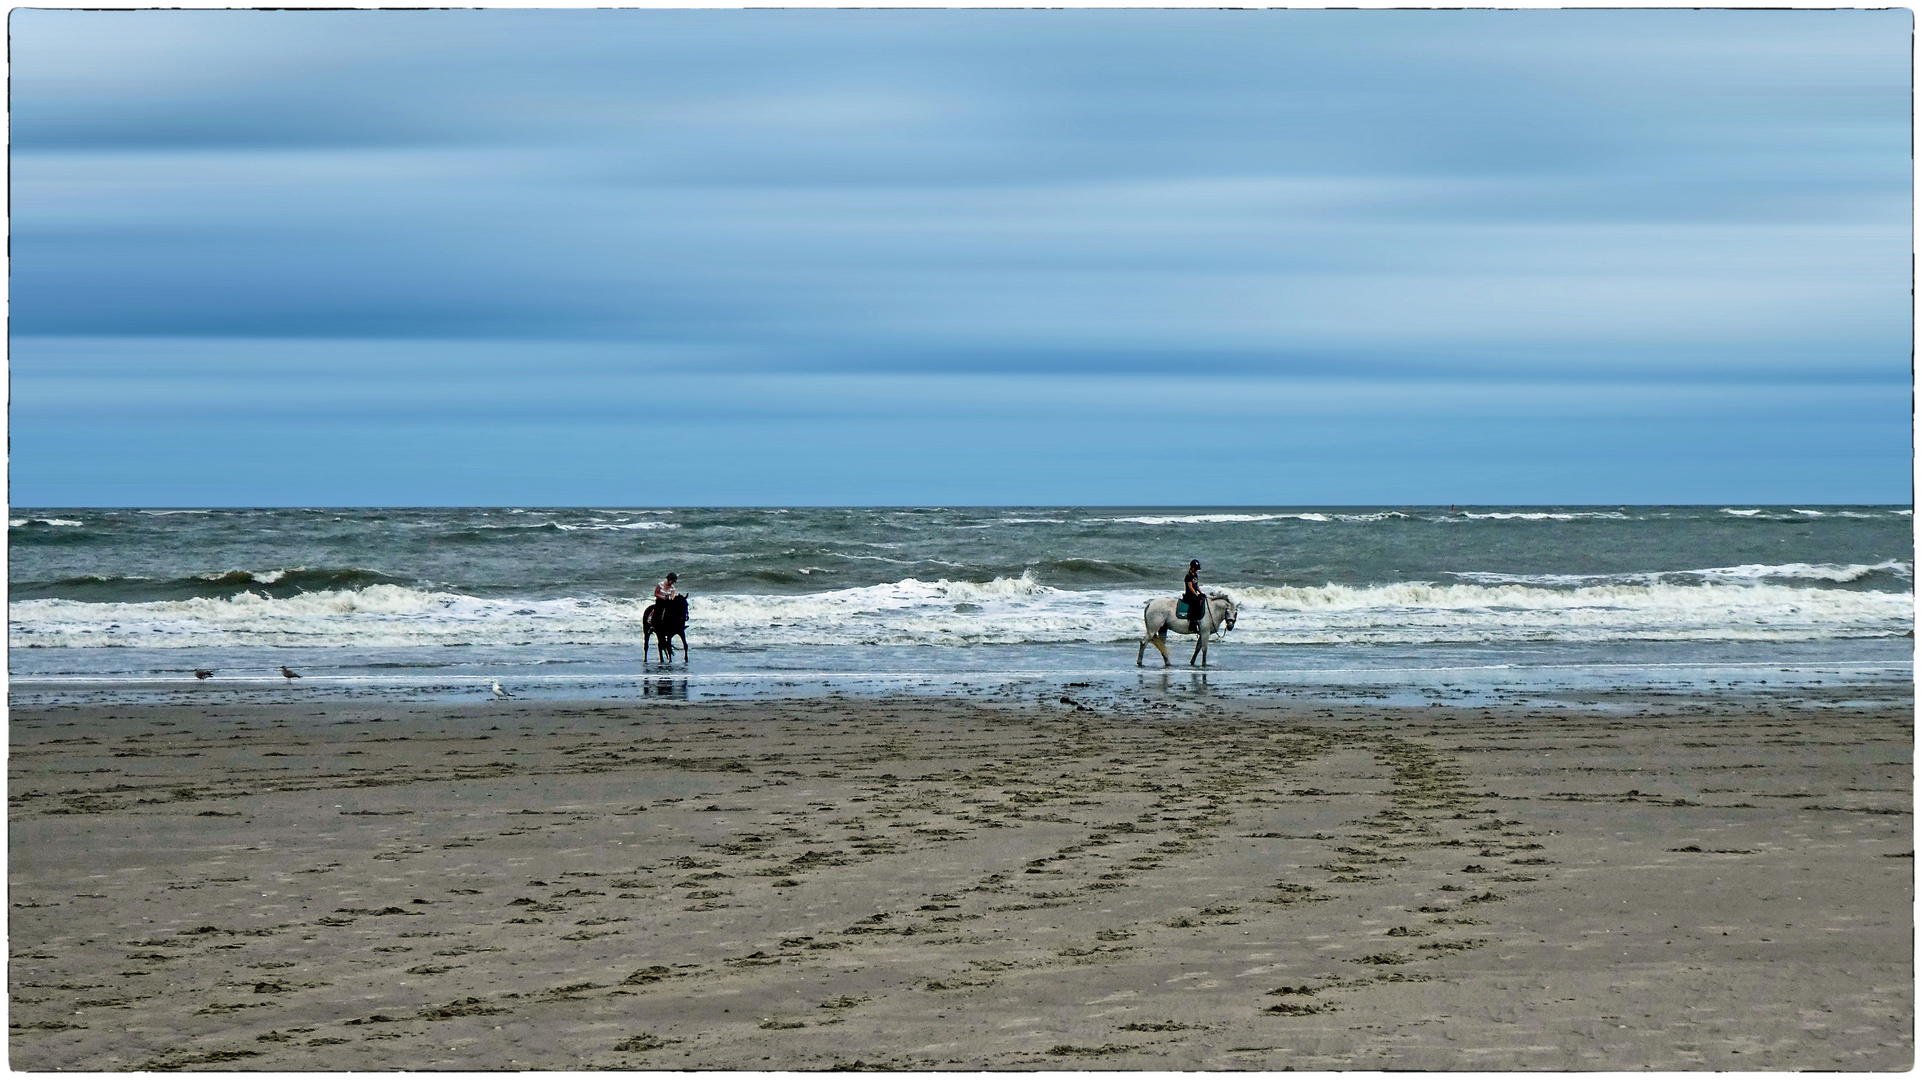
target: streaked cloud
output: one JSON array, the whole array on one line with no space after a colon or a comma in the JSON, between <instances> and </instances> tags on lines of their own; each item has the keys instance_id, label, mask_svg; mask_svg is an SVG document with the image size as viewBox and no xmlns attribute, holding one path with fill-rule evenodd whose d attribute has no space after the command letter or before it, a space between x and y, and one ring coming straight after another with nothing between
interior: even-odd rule
<instances>
[{"instance_id":1,"label":"streaked cloud","mask_svg":"<svg viewBox=\"0 0 1922 1080\"><path fill-rule=\"evenodd\" d=\"M366 386L445 378L450 355L469 358L461 395L401 394L420 424L457 423L466 396L541 403L543 415L606 413L601 387L680 376L676 392L726 410L767 379L816 378L845 398L922 409L900 380L987 379L1001 394L1071 377L1087 401L1122 400L1171 375L1226 387L1336 385L1387 401L1440 380L1559 395L1570 381L1637 387L1619 402L1624 431L1699 387L1883 386L1858 402L1864 432L1906 425L1911 316L1908 11L21 11L13 14L13 314L17 491L54 474L38 411L78 385L156 395L200 365L238 363L283 389L353 370L353 356L381 357ZM1717 429L1738 446L1821 458L1815 434L1760 420ZM1055 467L1110 487L1142 461L1059 458ZM1907 492L1906 440L1889 440L1875 490ZM1576 473L1613 491L1628 482L1601 459ZM110 444L144 423L130 405L99 433ZM699 502L736 501L737 482L717 472ZM1821 495L1816 465L1783 498ZM546 453L508 429L501 452ZM1516 424L1501 456L1526 451L1528 425ZM1566 500L1580 494L1544 488L1500 497Z\"/></svg>"}]
</instances>

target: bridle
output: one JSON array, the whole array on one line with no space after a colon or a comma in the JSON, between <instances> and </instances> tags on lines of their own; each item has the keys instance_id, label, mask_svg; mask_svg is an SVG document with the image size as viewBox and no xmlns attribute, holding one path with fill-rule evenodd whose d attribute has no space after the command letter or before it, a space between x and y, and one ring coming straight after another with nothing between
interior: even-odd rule
<instances>
[{"instance_id":1,"label":"bridle","mask_svg":"<svg viewBox=\"0 0 1922 1080\"><path fill-rule=\"evenodd\" d=\"M1225 620L1219 628L1221 632L1233 631L1238 613L1237 607L1231 598L1224 595L1212 594L1209 600L1218 599L1226 601L1228 605L1228 612Z\"/></svg>"}]
</instances>

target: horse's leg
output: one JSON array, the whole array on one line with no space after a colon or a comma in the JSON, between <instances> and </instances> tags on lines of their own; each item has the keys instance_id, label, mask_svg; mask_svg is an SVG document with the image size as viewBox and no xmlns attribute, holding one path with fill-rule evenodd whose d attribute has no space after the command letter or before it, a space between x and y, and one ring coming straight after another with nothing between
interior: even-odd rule
<instances>
[{"instance_id":1,"label":"horse's leg","mask_svg":"<svg viewBox=\"0 0 1922 1080\"><path fill-rule=\"evenodd\" d=\"M1159 627L1151 640L1164 660L1164 667L1171 666L1172 661L1166 645L1167 626Z\"/></svg>"},{"instance_id":2,"label":"horse's leg","mask_svg":"<svg viewBox=\"0 0 1922 1080\"><path fill-rule=\"evenodd\" d=\"M1195 666L1197 658L1203 658L1201 666L1205 666L1205 653L1207 641L1207 629L1204 623L1196 622L1197 634L1197 644L1190 660L1190 666Z\"/></svg>"}]
</instances>

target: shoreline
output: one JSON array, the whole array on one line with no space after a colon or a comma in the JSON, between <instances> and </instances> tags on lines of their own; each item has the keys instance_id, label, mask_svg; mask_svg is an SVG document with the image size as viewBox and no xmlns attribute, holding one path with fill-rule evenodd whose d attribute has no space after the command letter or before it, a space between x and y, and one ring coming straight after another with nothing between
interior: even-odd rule
<instances>
[{"instance_id":1,"label":"shoreline","mask_svg":"<svg viewBox=\"0 0 1922 1080\"><path fill-rule=\"evenodd\" d=\"M12 1061L16 1070L823 1069L864 1065L919 1069L1754 1069L1904 1070L1913 1064L1911 704L1905 699L1810 707L1783 695L1684 695L1602 709L1563 706L1402 707L1343 702L1143 701L1129 708L886 696L713 703L672 700L420 704L332 699L268 704L13 706L10 821Z\"/></svg>"},{"instance_id":2,"label":"shoreline","mask_svg":"<svg viewBox=\"0 0 1922 1080\"><path fill-rule=\"evenodd\" d=\"M258 654L200 656L190 665L179 650L109 650L115 671L62 671L50 651L16 650L9 682L10 706L156 704L213 706L360 702L474 704L487 701L495 681L516 698L559 705L578 700L613 702L665 697L685 701L776 701L837 695L869 699L915 696L1046 705L1067 691L1096 708L1127 710L1156 699L1178 702L1199 694L1234 702L1313 704L1367 701L1382 705L1528 707L1584 702L1662 700L1684 696L1784 698L1855 704L1913 698L1913 643L1889 639L1855 639L1813 643L1677 643L1403 648L1271 647L1231 639L1216 645L1214 665L1190 668L1183 661L1164 667L1150 649L1145 666L1134 666L1129 648L1110 645L880 649L747 650L705 647L671 664L643 663L635 650L602 650L591 657L488 660L484 657L400 656L294 649ZM284 663L305 676L292 682L278 674ZM195 665L216 672L205 682L192 677ZM1856 697L1837 693L1844 685L1862 689Z\"/></svg>"}]
</instances>

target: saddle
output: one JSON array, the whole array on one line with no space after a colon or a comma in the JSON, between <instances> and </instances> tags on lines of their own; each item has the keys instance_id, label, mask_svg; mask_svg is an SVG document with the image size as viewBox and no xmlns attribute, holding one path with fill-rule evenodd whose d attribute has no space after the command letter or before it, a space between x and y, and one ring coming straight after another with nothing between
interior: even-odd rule
<instances>
[{"instance_id":1,"label":"saddle","mask_svg":"<svg viewBox=\"0 0 1922 1080\"><path fill-rule=\"evenodd\" d=\"M1205 613L1205 603L1195 605L1185 596L1178 600L1175 614L1177 618L1187 620L1193 623L1198 623L1200 619ZM1191 607L1197 607L1201 609L1191 613Z\"/></svg>"}]
</instances>

